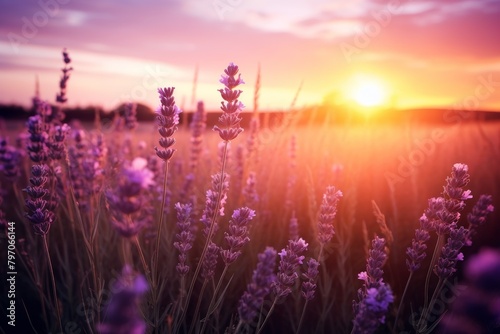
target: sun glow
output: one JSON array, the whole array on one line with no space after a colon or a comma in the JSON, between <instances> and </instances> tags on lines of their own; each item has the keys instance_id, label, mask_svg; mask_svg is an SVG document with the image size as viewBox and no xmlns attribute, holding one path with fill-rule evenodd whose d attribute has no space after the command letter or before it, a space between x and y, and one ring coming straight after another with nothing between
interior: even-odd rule
<instances>
[{"instance_id":1,"label":"sun glow","mask_svg":"<svg viewBox=\"0 0 500 334\"><path fill-rule=\"evenodd\" d=\"M364 107L380 107L388 103L388 90L383 82L375 78L364 76L358 76L353 79L348 88L347 94L350 99L358 105Z\"/></svg>"}]
</instances>

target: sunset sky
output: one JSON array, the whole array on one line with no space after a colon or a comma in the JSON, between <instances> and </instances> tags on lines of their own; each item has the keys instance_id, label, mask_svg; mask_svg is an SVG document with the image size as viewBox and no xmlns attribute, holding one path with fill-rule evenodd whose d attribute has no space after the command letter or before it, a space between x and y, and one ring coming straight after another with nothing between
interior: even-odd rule
<instances>
[{"instance_id":1,"label":"sunset sky","mask_svg":"<svg viewBox=\"0 0 500 334\"><path fill-rule=\"evenodd\" d=\"M400 108L435 107L500 110L500 0L447 0L405 1L355 0L351 1L319 0L306 1L222 0L110 0L91 1L71 0L0 0L0 102L29 105L34 92L36 75L40 82L41 97L52 102L56 95L62 62L61 50L66 47L70 54L74 71L68 84L68 105L99 105L110 108L133 99L154 107L158 104L156 88L160 86L175 86L177 103L190 110L195 69L199 69L196 100L204 100L208 109L216 110L220 102L218 78L229 62L239 64L244 81L242 101L251 111L258 65L261 69L260 109L288 109L302 82L296 105L300 107L327 102L347 104L365 80L375 81L385 93L385 103Z\"/></svg>"}]
</instances>

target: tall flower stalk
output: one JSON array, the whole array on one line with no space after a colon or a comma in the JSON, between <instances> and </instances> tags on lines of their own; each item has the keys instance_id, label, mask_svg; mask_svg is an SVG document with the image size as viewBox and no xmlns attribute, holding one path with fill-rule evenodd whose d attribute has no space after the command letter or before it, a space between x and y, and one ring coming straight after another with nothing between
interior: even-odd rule
<instances>
[{"instance_id":1,"label":"tall flower stalk","mask_svg":"<svg viewBox=\"0 0 500 334\"><path fill-rule=\"evenodd\" d=\"M241 250L245 244L246 244L250 241L249 234L249 223L255 216L255 211L250 209L247 206L234 211L231 219L229 223L229 232L225 232L225 240L229 248L220 250L222 259L225 264L223 271L219 278L218 282L209 305L206 317L202 327L201 333L203 333L208 322L208 319L215 310L214 304L217 299L217 296L229 267L234 261L236 261L241 254Z\"/></svg>"},{"instance_id":2,"label":"tall flower stalk","mask_svg":"<svg viewBox=\"0 0 500 334\"><path fill-rule=\"evenodd\" d=\"M159 297L157 292L158 284L158 266L163 223L165 212L165 205L167 193L167 179L169 163L175 151L172 147L175 142L173 135L178 128L179 120L179 115L181 111L175 104L175 99L173 95L175 87L159 88L158 91L161 105L160 106L156 118L158 126L158 131L161 137L159 141L160 148L155 147L156 154L165 164L164 168L163 181L162 201L156 236L156 246L154 253L152 267L152 288L156 306ZM156 312L155 319L155 325L158 325L158 318L159 316Z\"/></svg>"},{"instance_id":3,"label":"tall flower stalk","mask_svg":"<svg viewBox=\"0 0 500 334\"><path fill-rule=\"evenodd\" d=\"M274 268L275 270L277 251L271 247L267 247L264 252L258 254L258 261L257 266L253 273L251 283L249 283L246 290L238 302L238 312L240 320L236 328L235 333L238 333L240 328L251 323L258 314L263 304L265 298L271 291L273 283L275 279Z\"/></svg>"},{"instance_id":4,"label":"tall flower stalk","mask_svg":"<svg viewBox=\"0 0 500 334\"><path fill-rule=\"evenodd\" d=\"M377 236L372 240L372 248L370 249L366 267L366 271L359 273L358 278L364 281L363 288L358 290L358 294L359 302L353 302L354 316L352 334L370 334L375 332L381 324L385 323L385 316L388 310L389 304L393 302L394 298L390 286L383 281L383 266L387 260L386 245L385 239Z\"/></svg>"},{"instance_id":5,"label":"tall flower stalk","mask_svg":"<svg viewBox=\"0 0 500 334\"><path fill-rule=\"evenodd\" d=\"M272 289L274 296L271 306L262 324L257 330L257 334L261 333L276 305L280 301L282 301L291 293L296 281L299 276L297 271L305 258L302 254L307 250L308 244L301 238L297 240L289 240L287 247L278 254L280 256L279 269L275 280L272 285Z\"/></svg>"},{"instance_id":6,"label":"tall flower stalk","mask_svg":"<svg viewBox=\"0 0 500 334\"><path fill-rule=\"evenodd\" d=\"M229 143L237 137L244 129L239 125L241 120L240 113L245 106L239 100L240 95L243 91L236 89L240 84L244 84L237 65L230 63L219 81L224 85L224 89L218 89L223 100L220 107L223 113L219 118L219 125L214 126L213 130L217 132L223 141L223 150L221 162L221 169L219 174L221 178L225 178L226 159ZM218 197L215 202L215 207L209 221L208 228L206 231L206 241L200 259L196 268L190 285L185 304L182 311L182 315L180 320L181 324L184 320L190 298L202 266L205 262L205 258L211 245L211 249L214 249L212 238L217 226L216 223L219 215L219 211L224 194L223 190L225 182L219 182L218 188L215 191Z\"/></svg>"}]
</instances>

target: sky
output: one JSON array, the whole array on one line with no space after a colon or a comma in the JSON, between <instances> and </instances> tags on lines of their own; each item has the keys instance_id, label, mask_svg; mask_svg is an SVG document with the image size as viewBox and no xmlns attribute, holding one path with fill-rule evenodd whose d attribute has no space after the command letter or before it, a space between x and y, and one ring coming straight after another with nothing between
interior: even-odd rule
<instances>
[{"instance_id":1,"label":"sky","mask_svg":"<svg viewBox=\"0 0 500 334\"><path fill-rule=\"evenodd\" d=\"M217 110L220 105L220 76L231 61L237 64L245 82L241 99L247 110L253 110L255 85L260 67L260 86L258 104L259 110L286 110L294 103L298 107L326 104L349 104L362 90L363 83L371 82L383 92L385 104L397 108L439 108L500 110L500 0L354 0L350 1L320 0L303 1L293 0L109 0L92 1L74 0L0 0L0 103L13 103L29 106L35 90L35 80L39 79L41 99L55 101L62 65L61 49L67 48L74 68L68 83L67 97L69 106L101 106L111 109L120 103L132 101L144 103L154 108L158 105L157 88L174 86L177 104L187 110L193 109L196 101L203 100L207 110ZM197 72L197 85L193 84Z\"/></svg>"}]
</instances>

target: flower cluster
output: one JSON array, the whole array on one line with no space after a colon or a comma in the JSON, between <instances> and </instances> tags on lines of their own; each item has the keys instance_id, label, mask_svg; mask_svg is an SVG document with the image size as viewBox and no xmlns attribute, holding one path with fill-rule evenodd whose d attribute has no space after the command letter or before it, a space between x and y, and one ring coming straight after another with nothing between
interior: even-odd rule
<instances>
[{"instance_id":1,"label":"flower cluster","mask_svg":"<svg viewBox=\"0 0 500 334\"><path fill-rule=\"evenodd\" d=\"M177 129L177 125L179 124L179 115L181 111L175 104L175 100L173 96L174 87L167 88L160 88L158 89L161 105L157 113L158 130L161 137L159 142L161 149L155 147L155 150L158 157L166 162L173 156L175 149L171 148L175 142L175 139L171 137Z\"/></svg>"},{"instance_id":2,"label":"flower cluster","mask_svg":"<svg viewBox=\"0 0 500 334\"><path fill-rule=\"evenodd\" d=\"M242 91L234 88L245 82L241 78L241 74L238 74L239 70L238 66L232 63L230 63L228 67L224 70L225 75L222 75L220 81L225 87L223 89L219 89L221 96L224 101L221 102L221 109L223 113L219 118L220 127L216 125L213 130L218 132L220 137L223 141L228 142L235 139L243 130L240 126L241 116L240 118L240 113L244 106L238 99Z\"/></svg>"},{"instance_id":3,"label":"flower cluster","mask_svg":"<svg viewBox=\"0 0 500 334\"><path fill-rule=\"evenodd\" d=\"M146 332L146 324L142 318L139 305L141 297L148 291L148 284L143 276L134 274L129 266L125 266L121 274L114 284L112 289L113 295L102 316L101 322L96 327L98 334L129 333L140 334Z\"/></svg>"},{"instance_id":4,"label":"flower cluster","mask_svg":"<svg viewBox=\"0 0 500 334\"><path fill-rule=\"evenodd\" d=\"M124 125L128 130L132 130L136 128L138 123L137 122L137 115L136 111L137 105L134 103L128 103L125 105L124 112Z\"/></svg>"},{"instance_id":5,"label":"flower cluster","mask_svg":"<svg viewBox=\"0 0 500 334\"><path fill-rule=\"evenodd\" d=\"M385 248L385 239L377 236L372 240L372 247L369 252L369 255L367 261L366 272L361 272L357 277L365 282L365 292L371 288L378 288L383 282L383 267L387 259L387 256Z\"/></svg>"},{"instance_id":6,"label":"flower cluster","mask_svg":"<svg viewBox=\"0 0 500 334\"><path fill-rule=\"evenodd\" d=\"M47 188L47 183L49 179L49 167L44 164L39 165L33 165L31 171L30 186L23 190L28 194L29 197L26 201L26 205L28 209L26 216L32 224L35 233L42 235L47 234L53 221L55 216L54 214L55 204L48 197L50 196L49 191Z\"/></svg>"},{"instance_id":7,"label":"flower cluster","mask_svg":"<svg viewBox=\"0 0 500 334\"><path fill-rule=\"evenodd\" d=\"M191 137L190 139L191 145L190 159L189 163L191 170L195 170L198 164L201 155L203 150L203 136L206 126L206 114L203 102L199 101L197 105L197 109L193 116L192 121L190 125L191 131Z\"/></svg>"},{"instance_id":8,"label":"flower cluster","mask_svg":"<svg viewBox=\"0 0 500 334\"><path fill-rule=\"evenodd\" d=\"M385 315L388 313L389 305L395 300L391 289L389 285L383 283L377 287L373 287L368 289L364 298L358 306L358 311L353 321L354 326L352 332L354 334L372 334L378 329L379 325L385 323Z\"/></svg>"},{"instance_id":9,"label":"flower cluster","mask_svg":"<svg viewBox=\"0 0 500 334\"><path fill-rule=\"evenodd\" d=\"M335 233L333 225L333 221L336 215L337 211L337 206L338 202L343 195L340 190L336 190L334 186L328 186L325 193L324 193L320 210L318 221L318 239L321 245L327 244L332 238Z\"/></svg>"},{"instance_id":10,"label":"flower cluster","mask_svg":"<svg viewBox=\"0 0 500 334\"><path fill-rule=\"evenodd\" d=\"M66 124L61 125L55 125L51 130L52 133L47 142L47 146L49 149L49 153L48 151L49 157L53 160L59 160L65 158L65 147L64 142L65 144L66 137L70 129L70 127Z\"/></svg>"},{"instance_id":11,"label":"flower cluster","mask_svg":"<svg viewBox=\"0 0 500 334\"><path fill-rule=\"evenodd\" d=\"M415 230L415 236L412 240L412 246L408 247L406 253L408 257L406 260L406 264L409 271L413 272L419 269L423 260L426 256L427 242L429 240L430 236L429 232L430 226L429 220L425 214L420 218L420 225L421 227Z\"/></svg>"},{"instance_id":12,"label":"flower cluster","mask_svg":"<svg viewBox=\"0 0 500 334\"><path fill-rule=\"evenodd\" d=\"M284 298L292 292L292 287L298 277L297 270L302 263L305 257L301 254L307 250L308 244L301 238L297 240L290 240L286 248L279 253L280 257L279 269L276 280L273 284L273 289L276 295L276 298Z\"/></svg>"},{"instance_id":13,"label":"flower cluster","mask_svg":"<svg viewBox=\"0 0 500 334\"><path fill-rule=\"evenodd\" d=\"M316 280L319 273L319 262L311 257L307 263L307 268L306 272L301 275L306 280L302 284L302 289L301 293L303 297L307 300L311 300L314 298L314 294L316 289Z\"/></svg>"},{"instance_id":14,"label":"flower cluster","mask_svg":"<svg viewBox=\"0 0 500 334\"><path fill-rule=\"evenodd\" d=\"M187 262L187 252L192 248L194 239L194 235L192 229L192 221L191 216L193 208L191 204L186 204L176 203L175 208L177 212L177 228L178 232L176 235L176 240L174 243L174 247L180 252L178 257L179 261L176 267L177 272L182 276L184 276L189 272L189 267L186 262Z\"/></svg>"},{"instance_id":15,"label":"flower cluster","mask_svg":"<svg viewBox=\"0 0 500 334\"><path fill-rule=\"evenodd\" d=\"M275 267L277 252L271 247L267 247L264 252L260 253L258 256L258 261L257 266L253 273L251 283L249 283L246 290L239 301L238 306L238 313L241 321L245 323L250 323L257 315L264 301L264 298L270 293L272 284L275 279L274 271Z\"/></svg>"},{"instance_id":16,"label":"flower cluster","mask_svg":"<svg viewBox=\"0 0 500 334\"><path fill-rule=\"evenodd\" d=\"M17 180L21 176L21 171L20 167L21 165L22 155L20 151L14 147L8 144L6 139L0 136L0 170L8 180L13 181Z\"/></svg>"},{"instance_id":17,"label":"flower cluster","mask_svg":"<svg viewBox=\"0 0 500 334\"><path fill-rule=\"evenodd\" d=\"M256 173L251 171L248 175L245 186L244 186L242 191L244 199L245 204L252 207L256 207L259 201L259 196L257 192L256 185Z\"/></svg>"},{"instance_id":18,"label":"flower cluster","mask_svg":"<svg viewBox=\"0 0 500 334\"><path fill-rule=\"evenodd\" d=\"M148 217L141 217L139 214L141 209L146 203L144 196L144 190L147 190L155 184L153 178L154 174L150 170L146 168L147 161L142 158L136 158L129 167L127 166L122 169L117 185L114 189L110 189L106 192L106 196L112 216L111 222L113 226L122 236L127 237L135 236L148 221Z\"/></svg>"},{"instance_id":19,"label":"flower cluster","mask_svg":"<svg viewBox=\"0 0 500 334\"><path fill-rule=\"evenodd\" d=\"M255 211L250 209L247 207L242 207L244 208L236 209L233 213L232 218L229 223L229 233L225 232L225 239L230 249L221 250L221 255L223 260L226 265L233 263L241 254L241 248L250 241L249 234L249 223L255 216Z\"/></svg>"},{"instance_id":20,"label":"flower cluster","mask_svg":"<svg viewBox=\"0 0 500 334\"><path fill-rule=\"evenodd\" d=\"M48 136L47 132L48 128L46 124L40 115L30 116L26 125L30 134L29 138L29 142L27 148L29 157L33 162L42 164L46 162L48 158L48 156L45 143L46 143ZM48 105L44 102L40 102L41 107Z\"/></svg>"},{"instance_id":21,"label":"flower cluster","mask_svg":"<svg viewBox=\"0 0 500 334\"><path fill-rule=\"evenodd\" d=\"M66 91L67 86L67 82L69 79L69 75L73 68L67 66L70 64L71 60L68 53L66 49L64 49L62 53L63 55L63 60L65 65L63 69L62 70L62 76L59 83L60 91L57 95L56 97L56 101L60 103L64 103L67 102Z\"/></svg>"},{"instance_id":22,"label":"flower cluster","mask_svg":"<svg viewBox=\"0 0 500 334\"><path fill-rule=\"evenodd\" d=\"M218 225L217 218L220 216L224 216L224 208L226 201L227 197L227 193L229 186L229 176L225 173L222 177L220 173L212 175L212 185L211 189L207 190L206 195L206 201L204 210L202 214L201 221L204 226L203 232L205 237L209 237L209 232L212 227L212 234L218 230Z\"/></svg>"},{"instance_id":23,"label":"flower cluster","mask_svg":"<svg viewBox=\"0 0 500 334\"><path fill-rule=\"evenodd\" d=\"M450 311L445 315L440 323L440 333L498 333L500 330L500 325L499 321L500 317L500 251L492 249L484 249L479 254L472 257L466 262L465 271L466 285L463 285L460 292L454 300Z\"/></svg>"},{"instance_id":24,"label":"flower cluster","mask_svg":"<svg viewBox=\"0 0 500 334\"><path fill-rule=\"evenodd\" d=\"M468 230L462 226L460 227L451 229L449 235L448 239L446 243L443 247L440 256L436 265L434 269L435 274L442 279L445 279L451 276L456 270L456 263L463 260L463 254L459 251L465 244L468 234Z\"/></svg>"},{"instance_id":25,"label":"flower cluster","mask_svg":"<svg viewBox=\"0 0 500 334\"><path fill-rule=\"evenodd\" d=\"M204 280L208 280L212 278L213 278L217 264L218 256L220 248L214 242L210 241L207 248L207 252L204 258L203 259L202 267L202 271L201 275Z\"/></svg>"},{"instance_id":26,"label":"flower cluster","mask_svg":"<svg viewBox=\"0 0 500 334\"><path fill-rule=\"evenodd\" d=\"M492 196L482 194L470 213L468 214L467 218L469 225L469 234L465 243L470 246L472 244L471 237L476 233L476 229L481 226L486 222L488 215L494 211Z\"/></svg>"},{"instance_id":27,"label":"flower cluster","mask_svg":"<svg viewBox=\"0 0 500 334\"><path fill-rule=\"evenodd\" d=\"M408 257L406 264L409 271L413 272L419 269L422 261L426 256L427 242L430 237L429 231L435 231L440 236L448 235L453 231L457 230L457 224L460 218L460 212L465 206L464 200L471 198L471 191L462 189L469 183L468 165L457 163L452 166L452 175L446 178L446 182L443 193L444 197L437 197L428 199L428 207L424 212L420 219L420 228L415 230L415 237L412 241L412 245L407 249L406 253ZM448 258L449 254L444 257Z\"/></svg>"}]
</instances>

